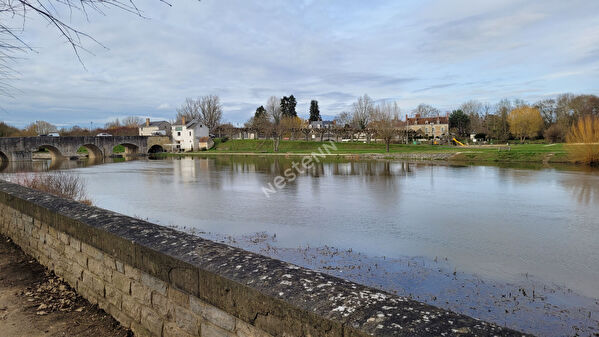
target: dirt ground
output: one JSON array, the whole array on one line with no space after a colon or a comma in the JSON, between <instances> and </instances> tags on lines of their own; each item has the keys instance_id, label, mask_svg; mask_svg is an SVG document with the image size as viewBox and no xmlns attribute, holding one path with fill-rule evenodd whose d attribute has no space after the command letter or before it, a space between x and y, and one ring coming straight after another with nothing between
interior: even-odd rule
<instances>
[{"instance_id":1,"label":"dirt ground","mask_svg":"<svg viewBox=\"0 0 599 337\"><path fill-rule=\"evenodd\" d=\"M32 258L28 256L6 236L0 235L0 335L4 337L21 336L119 336L134 336L129 330L121 327L119 323L101 309L79 296L64 282Z\"/></svg>"}]
</instances>

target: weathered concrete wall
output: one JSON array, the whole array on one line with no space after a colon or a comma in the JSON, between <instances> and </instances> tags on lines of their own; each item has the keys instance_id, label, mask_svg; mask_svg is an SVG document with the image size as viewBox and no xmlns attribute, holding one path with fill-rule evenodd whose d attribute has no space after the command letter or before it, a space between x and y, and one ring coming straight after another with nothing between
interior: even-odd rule
<instances>
[{"instance_id":1,"label":"weathered concrete wall","mask_svg":"<svg viewBox=\"0 0 599 337\"><path fill-rule=\"evenodd\" d=\"M67 281L83 296L104 309L140 336L351 336L380 336L523 335L516 332L424 304L259 255L105 210L54 197L0 180L0 232L10 237L27 252Z\"/></svg>"},{"instance_id":2,"label":"weathered concrete wall","mask_svg":"<svg viewBox=\"0 0 599 337\"><path fill-rule=\"evenodd\" d=\"M137 136L115 136L111 137L28 137L0 138L0 160L18 161L31 159L31 153L36 151L40 148L47 148L54 157L73 157L77 156L77 150L82 146L86 148L90 157L107 157L113 155L113 148L117 145L123 145L127 154L141 153L143 154L147 153L147 137Z\"/></svg>"}]
</instances>

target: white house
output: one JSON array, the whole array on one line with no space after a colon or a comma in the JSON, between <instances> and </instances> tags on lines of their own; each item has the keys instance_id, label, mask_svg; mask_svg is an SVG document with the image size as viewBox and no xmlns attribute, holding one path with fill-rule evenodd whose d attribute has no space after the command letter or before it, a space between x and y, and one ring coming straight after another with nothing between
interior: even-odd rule
<instances>
[{"instance_id":1,"label":"white house","mask_svg":"<svg viewBox=\"0 0 599 337\"><path fill-rule=\"evenodd\" d=\"M204 125L197 119L191 121L186 124L185 118L181 118L183 119L172 126L172 136L173 144L171 144L173 151L178 152L197 151L201 149L201 147L209 147L209 131L208 127Z\"/></svg>"}]
</instances>

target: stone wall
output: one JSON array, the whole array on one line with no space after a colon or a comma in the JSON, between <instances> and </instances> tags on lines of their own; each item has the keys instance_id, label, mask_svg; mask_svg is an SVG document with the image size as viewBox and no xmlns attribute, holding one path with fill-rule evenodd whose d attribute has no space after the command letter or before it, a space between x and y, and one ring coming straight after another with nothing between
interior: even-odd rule
<instances>
[{"instance_id":1,"label":"stone wall","mask_svg":"<svg viewBox=\"0 0 599 337\"><path fill-rule=\"evenodd\" d=\"M12 161L31 160L33 152L37 151L41 148L45 148L49 151L53 158L65 158L78 157L77 151L82 146L87 149L90 157L102 158L114 155L113 148L117 145L123 145L125 148L125 153L130 155L137 154L146 154L148 150L147 143L147 137L137 136L117 136L105 137L83 136L51 137L46 136L44 137L0 137L0 160L5 161Z\"/></svg>"},{"instance_id":2,"label":"stone wall","mask_svg":"<svg viewBox=\"0 0 599 337\"><path fill-rule=\"evenodd\" d=\"M79 294L98 305L139 336L323 336L482 335L523 335L513 331L414 301L272 259L112 212L51 196L0 180L0 232L10 237L26 252L67 281Z\"/></svg>"}]
</instances>

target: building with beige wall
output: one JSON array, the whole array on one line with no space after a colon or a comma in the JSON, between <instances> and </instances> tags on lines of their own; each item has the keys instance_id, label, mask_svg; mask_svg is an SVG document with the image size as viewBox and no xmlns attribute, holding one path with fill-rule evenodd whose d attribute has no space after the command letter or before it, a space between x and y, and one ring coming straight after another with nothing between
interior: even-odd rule
<instances>
[{"instance_id":1,"label":"building with beige wall","mask_svg":"<svg viewBox=\"0 0 599 337\"><path fill-rule=\"evenodd\" d=\"M417 114L413 117L408 117L406 114L406 121L405 125L408 129L418 133L420 130L420 133L428 137L435 138L441 138L445 136L449 135L449 118L447 113L445 116L427 117L421 117L420 114Z\"/></svg>"},{"instance_id":2,"label":"building with beige wall","mask_svg":"<svg viewBox=\"0 0 599 337\"><path fill-rule=\"evenodd\" d=\"M147 118L145 123L139 127L139 136L171 136L171 124L166 121L157 121L151 122L149 118Z\"/></svg>"}]
</instances>

